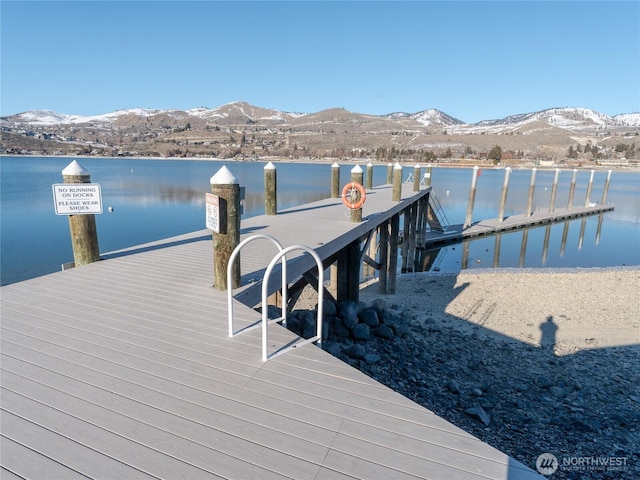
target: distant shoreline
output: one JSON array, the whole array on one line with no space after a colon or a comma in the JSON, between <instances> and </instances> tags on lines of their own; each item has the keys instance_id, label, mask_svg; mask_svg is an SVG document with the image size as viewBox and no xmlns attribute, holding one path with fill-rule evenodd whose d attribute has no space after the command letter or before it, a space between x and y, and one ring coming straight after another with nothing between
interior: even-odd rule
<instances>
[{"instance_id":1,"label":"distant shoreline","mask_svg":"<svg viewBox=\"0 0 640 480\"><path fill-rule=\"evenodd\" d=\"M0 157L27 158L57 158L80 159L127 160L180 161L186 161L243 163L270 162L288 164L324 164L331 165L335 163L361 165L371 163L375 166L387 166L390 162L386 162L368 159L363 160L357 159L290 159L279 157L267 157L254 160L243 160L194 157L172 157L100 156L54 155L11 155L0 152ZM401 162L402 166L410 167L418 164L423 168L429 165L435 168L472 168L476 166L488 170L501 170L509 167L515 170L529 170L533 168L540 170L572 170L587 171L592 170L640 173L640 166L587 165L544 166L528 164L509 164L495 165L491 163L477 162L467 162L463 164L456 162Z\"/></svg>"}]
</instances>

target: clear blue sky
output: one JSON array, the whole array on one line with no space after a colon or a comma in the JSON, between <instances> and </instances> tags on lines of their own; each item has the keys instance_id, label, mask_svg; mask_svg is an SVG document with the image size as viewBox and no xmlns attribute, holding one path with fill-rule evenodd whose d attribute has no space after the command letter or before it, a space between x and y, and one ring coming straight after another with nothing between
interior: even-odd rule
<instances>
[{"instance_id":1,"label":"clear blue sky","mask_svg":"<svg viewBox=\"0 0 640 480\"><path fill-rule=\"evenodd\" d=\"M609 115L640 111L640 1L511 1L499 2L477 1L357 1L222 2L26 1L1 0L1 115L8 115L35 109L47 109L69 114L96 115L133 107L170 109L211 108L233 101L246 101L258 107L308 113L338 106L358 113L383 114L399 111L413 113L432 107L469 123L555 107L587 107Z\"/></svg>"}]
</instances>

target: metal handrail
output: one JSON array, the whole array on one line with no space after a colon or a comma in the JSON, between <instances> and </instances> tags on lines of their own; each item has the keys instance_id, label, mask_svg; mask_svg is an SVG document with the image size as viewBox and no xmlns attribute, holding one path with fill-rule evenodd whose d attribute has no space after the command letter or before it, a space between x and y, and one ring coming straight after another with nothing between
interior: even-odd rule
<instances>
[{"instance_id":1,"label":"metal handrail","mask_svg":"<svg viewBox=\"0 0 640 480\"><path fill-rule=\"evenodd\" d=\"M308 343L317 342L321 345L322 339L323 299L323 294L324 274L322 261L316 252L309 247L302 245L293 245L282 250L272 259L267 268L263 277L262 294L262 360L266 361L271 358ZM268 324L281 319L268 319L268 307L267 303L268 291L268 282L273 269L275 265L282 257L286 264L285 255L294 250L303 250L312 255L316 262L318 270L318 297L317 322L316 336L280 349L269 355L268 352ZM283 317L286 318L286 303L283 303L284 310Z\"/></svg>"},{"instance_id":2,"label":"metal handrail","mask_svg":"<svg viewBox=\"0 0 640 480\"><path fill-rule=\"evenodd\" d=\"M429 195L429 199L431 202L437 217L444 229L445 232L450 225L450 223L448 219L442 206L434 192L432 191Z\"/></svg>"},{"instance_id":3,"label":"metal handrail","mask_svg":"<svg viewBox=\"0 0 640 480\"><path fill-rule=\"evenodd\" d=\"M232 283L232 270L234 262L240 251L247 243L259 239L268 239L277 246L279 252L283 252L283 247L277 239L267 234L254 234L241 242L235 247L229 259L227 267L227 290L228 312L228 323L229 337L251 330L260 326L261 322L259 321L244 328L234 333L233 318L233 306ZM286 259L283 255L282 260L282 302L286 307L287 301L287 288L286 265Z\"/></svg>"}]
</instances>

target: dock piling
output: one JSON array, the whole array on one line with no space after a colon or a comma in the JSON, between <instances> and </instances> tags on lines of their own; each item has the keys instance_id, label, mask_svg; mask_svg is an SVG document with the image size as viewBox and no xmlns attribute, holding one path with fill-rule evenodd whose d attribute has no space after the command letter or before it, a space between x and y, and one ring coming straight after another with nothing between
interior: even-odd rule
<instances>
[{"instance_id":1,"label":"dock piling","mask_svg":"<svg viewBox=\"0 0 640 480\"><path fill-rule=\"evenodd\" d=\"M535 186L537 169L534 167L531 172L528 200L526 214L526 216L531 216L533 213L533 205Z\"/></svg>"},{"instance_id":2,"label":"dock piling","mask_svg":"<svg viewBox=\"0 0 640 480\"><path fill-rule=\"evenodd\" d=\"M605 205L606 200L610 183L611 175L613 170L609 170L606 179L602 197L601 202L602 205Z\"/></svg>"},{"instance_id":3,"label":"dock piling","mask_svg":"<svg viewBox=\"0 0 640 480\"><path fill-rule=\"evenodd\" d=\"M264 168L264 179L265 201L265 215L277 215L277 171L275 166L272 162L268 162Z\"/></svg>"},{"instance_id":4,"label":"dock piling","mask_svg":"<svg viewBox=\"0 0 640 480\"><path fill-rule=\"evenodd\" d=\"M334 163L331 167L331 198L340 198L340 164Z\"/></svg>"},{"instance_id":5,"label":"dock piling","mask_svg":"<svg viewBox=\"0 0 640 480\"><path fill-rule=\"evenodd\" d=\"M505 173L502 190L501 197L499 212L498 217L498 221L503 222L504 220L504 216L507 197L508 193L508 188L510 179L511 167L505 167Z\"/></svg>"},{"instance_id":6,"label":"dock piling","mask_svg":"<svg viewBox=\"0 0 640 480\"><path fill-rule=\"evenodd\" d=\"M390 161L390 163L388 163L387 168L386 183L388 184L392 184L393 180L393 165Z\"/></svg>"},{"instance_id":7,"label":"dock piling","mask_svg":"<svg viewBox=\"0 0 640 480\"><path fill-rule=\"evenodd\" d=\"M370 191L373 187L373 165L370 161L367 165L366 176L366 189Z\"/></svg>"},{"instance_id":8,"label":"dock piling","mask_svg":"<svg viewBox=\"0 0 640 480\"><path fill-rule=\"evenodd\" d=\"M588 183L586 195L584 205L585 207L589 206L593 183L594 178L595 170L592 169L590 173L589 183Z\"/></svg>"},{"instance_id":9,"label":"dock piling","mask_svg":"<svg viewBox=\"0 0 640 480\"><path fill-rule=\"evenodd\" d=\"M574 169L573 171L571 183L569 193L567 210L571 210L574 196L575 192L577 173L577 169Z\"/></svg>"},{"instance_id":10,"label":"dock piling","mask_svg":"<svg viewBox=\"0 0 640 480\"><path fill-rule=\"evenodd\" d=\"M227 290L227 268L231 254L240 241L240 187L237 179L226 166L222 166L210 179L211 193L219 197L219 205L220 227L219 232L212 232L214 260L214 287L219 290ZM232 288L238 288L240 284L240 261L239 256L232 269Z\"/></svg>"},{"instance_id":11,"label":"dock piling","mask_svg":"<svg viewBox=\"0 0 640 480\"><path fill-rule=\"evenodd\" d=\"M429 162L426 167L426 171L424 175L425 181L425 186L427 186L427 187L431 186L432 168L432 166Z\"/></svg>"},{"instance_id":12,"label":"dock piling","mask_svg":"<svg viewBox=\"0 0 640 480\"><path fill-rule=\"evenodd\" d=\"M94 214L77 214L68 216L74 261L75 266L79 266L91 263L100 260L96 223ZM91 183L90 177L90 173L75 160L62 170L63 183L73 184L86 183Z\"/></svg>"},{"instance_id":13,"label":"dock piling","mask_svg":"<svg viewBox=\"0 0 640 480\"><path fill-rule=\"evenodd\" d=\"M351 181L362 185L363 181L363 169L358 165L357 165L351 169ZM350 220L353 222L362 222L362 207L356 209L350 210Z\"/></svg>"},{"instance_id":14,"label":"dock piling","mask_svg":"<svg viewBox=\"0 0 640 480\"><path fill-rule=\"evenodd\" d=\"M473 168L472 180L471 185L469 196L468 204L465 222L462 228L467 228L471 225L472 219L472 215L475 199L477 187L477 181L479 168L476 164Z\"/></svg>"},{"instance_id":15,"label":"dock piling","mask_svg":"<svg viewBox=\"0 0 640 480\"><path fill-rule=\"evenodd\" d=\"M560 171L560 169L556 168L552 187L550 202L549 208L549 212L553 212L555 209L555 202L557 190Z\"/></svg>"},{"instance_id":16,"label":"dock piling","mask_svg":"<svg viewBox=\"0 0 640 480\"><path fill-rule=\"evenodd\" d=\"M393 177L392 200L395 201L401 201L402 174L402 167L397 161L393 167Z\"/></svg>"},{"instance_id":17,"label":"dock piling","mask_svg":"<svg viewBox=\"0 0 640 480\"><path fill-rule=\"evenodd\" d=\"M420 164L416 164L414 167L413 186L413 191L417 193L420 189L421 173L421 168Z\"/></svg>"}]
</instances>

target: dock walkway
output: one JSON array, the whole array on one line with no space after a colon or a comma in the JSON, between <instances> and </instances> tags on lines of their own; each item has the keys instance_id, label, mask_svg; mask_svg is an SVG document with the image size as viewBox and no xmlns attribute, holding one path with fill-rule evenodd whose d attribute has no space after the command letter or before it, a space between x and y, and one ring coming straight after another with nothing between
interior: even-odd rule
<instances>
[{"instance_id":1,"label":"dock walkway","mask_svg":"<svg viewBox=\"0 0 640 480\"><path fill-rule=\"evenodd\" d=\"M462 224L451 225L443 232L431 231L427 233L421 246L427 248L434 246L491 235L532 227L573 220L577 218L605 213L614 209L614 205L593 205L595 206L572 207L571 209L561 208L550 212L546 211L537 211L528 216L523 214L507 216L501 222L498 218L484 220L475 222L465 229Z\"/></svg>"},{"instance_id":2,"label":"dock walkway","mask_svg":"<svg viewBox=\"0 0 640 480\"><path fill-rule=\"evenodd\" d=\"M4 479L145 478L168 479L311 479L318 480L363 479L530 479L542 477L520 463L316 347L310 345L262 363L259 329L229 339L226 322L226 293L212 289L212 235L205 230L105 255L104 261L1 287L1 382L0 476ZM295 208L273 217L260 216L242 221L243 234L270 233L287 245L301 242L330 254L343 243L359 236L364 224L350 224L338 198ZM243 278L253 278L272 256L261 243L242 253ZM368 196L364 217L373 222L387 210L402 207L383 196L384 188ZM235 308L237 325L253 323L258 317L255 311L239 301ZM282 345L298 338L282 327L272 326L269 340Z\"/></svg>"}]
</instances>

